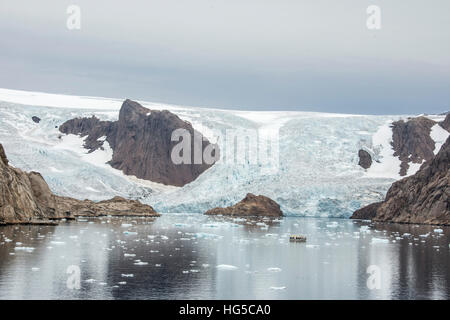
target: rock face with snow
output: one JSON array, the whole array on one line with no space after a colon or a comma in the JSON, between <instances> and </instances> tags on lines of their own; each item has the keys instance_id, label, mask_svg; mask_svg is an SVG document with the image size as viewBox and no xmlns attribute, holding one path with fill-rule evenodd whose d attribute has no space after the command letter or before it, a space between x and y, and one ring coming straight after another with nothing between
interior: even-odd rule
<instances>
[{"instance_id":1,"label":"rock face with snow","mask_svg":"<svg viewBox=\"0 0 450 320\"><path fill-rule=\"evenodd\" d=\"M95 203L91 201L82 201L71 198L54 195L41 175L36 172L25 172L9 165L3 146L0 143L0 221L2 224L7 223L38 223L46 220L50 220L66 218L71 218L84 212L94 216L110 214L127 215L137 215L156 216L157 214L152 207L141 204L138 202L117 197L110 200Z\"/></svg>"},{"instance_id":2,"label":"rock face with snow","mask_svg":"<svg viewBox=\"0 0 450 320\"><path fill-rule=\"evenodd\" d=\"M278 217L283 216L283 214L278 203L267 197L261 195L257 196L253 194L248 193L244 199L232 206L224 208L217 207L209 210L204 213L207 215L219 215L242 216L255 216Z\"/></svg>"},{"instance_id":3,"label":"rock face with snow","mask_svg":"<svg viewBox=\"0 0 450 320\"><path fill-rule=\"evenodd\" d=\"M401 162L400 169L400 175L404 176L407 174L410 162L420 164L424 161L428 161L434 157L435 142L433 140L430 135L431 129L436 123L436 122L425 117L419 117L410 119L406 122L402 120L394 122L392 126L392 144L394 151L394 156L398 156Z\"/></svg>"},{"instance_id":4,"label":"rock face with snow","mask_svg":"<svg viewBox=\"0 0 450 320\"><path fill-rule=\"evenodd\" d=\"M440 122L441 123L439 123L441 127L450 132L450 113L447 113L445 120Z\"/></svg>"},{"instance_id":5,"label":"rock face with snow","mask_svg":"<svg viewBox=\"0 0 450 320\"><path fill-rule=\"evenodd\" d=\"M380 204L375 204L370 208L365 207L362 211L370 212L371 217L375 213L374 217L371 218L375 221L384 221L404 223L417 223L443 225L450 225L450 137L447 140L435 157L421 166L420 170L413 175L393 183L386 196L385 200ZM362 214L355 212L353 218L360 218Z\"/></svg>"},{"instance_id":6,"label":"rock face with snow","mask_svg":"<svg viewBox=\"0 0 450 320\"><path fill-rule=\"evenodd\" d=\"M85 147L92 152L102 147L105 140L113 150L113 155L109 164L114 168L121 170L127 175L131 175L143 179L174 186L182 186L193 181L213 164L207 163L203 160L194 161L194 150L201 150L201 154L210 144L206 138L202 139L200 133L196 132L190 124L169 111L162 111L150 110L131 100L126 100L121 107L118 121L100 121L97 117L71 119L59 127L62 133L80 135L85 138ZM178 129L184 129L189 133L191 140L191 148L190 163L175 164L171 158L172 149L180 141L171 141L172 133ZM214 150L212 154L219 152L216 145L212 145Z\"/></svg>"},{"instance_id":7,"label":"rock face with snow","mask_svg":"<svg viewBox=\"0 0 450 320\"><path fill-rule=\"evenodd\" d=\"M371 167L372 163L372 158L370 154L366 151L362 149L360 149L358 153L359 159L359 163L358 163L362 168L367 169Z\"/></svg>"}]
</instances>

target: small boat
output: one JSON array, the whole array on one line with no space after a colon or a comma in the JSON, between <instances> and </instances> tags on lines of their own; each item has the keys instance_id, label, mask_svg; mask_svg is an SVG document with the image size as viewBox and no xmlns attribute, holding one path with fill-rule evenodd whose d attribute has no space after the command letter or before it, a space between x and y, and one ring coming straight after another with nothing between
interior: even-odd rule
<instances>
[{"instance_id":1,"label":"small boat","mask_svg":"<svg viewBox=\"0 0 450 320\"><path fill-rule=\"evenodd\" d=\"M290 241L293 242L306 242L307 238L305 236L295 235L291 235L290 237Z\"/></svg>"}]
</instances>

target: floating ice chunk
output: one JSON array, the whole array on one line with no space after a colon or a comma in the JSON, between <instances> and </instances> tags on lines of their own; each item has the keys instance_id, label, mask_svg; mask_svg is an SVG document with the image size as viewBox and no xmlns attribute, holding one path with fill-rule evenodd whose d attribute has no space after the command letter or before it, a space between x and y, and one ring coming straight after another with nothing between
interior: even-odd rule
<instances>
[{"instance_id":1,"label":"floating ice chunk","mask_svg":"<svg viewBox=\"0 0 450 320\"><path fill-rule=\"evenodd\" d=\"M87 283L93 283L97 280L93 279L88 279L84 281Z\"/></svg>"},{"instance_id":2,"label":"floating ice chunk","mask_svg":"<svg viewBox=\"0 0 450 320\"><path fill-rule=\"evenodd\" d=\"M123 223L122 222L121 227L128 228L126 227L131 227L132 225L133 224Z\"/></svg>"},{"instance_id":3,"label":"floating ice chunk","mask_svg":"<svg viewBox=\"0 0 450 320\"><path fill-rule=\"evenodd\" d=\"M140 266L144 265L148 265L148 262L143 262L142 261L134 263L134 265L139 265Z\"/></svg>"},{"instance_id":4,"label":"floating ice chunk","mask_svg":"<svg viewBox=\"0 0 450 320\"><path fill-rule=\"evenodd\" d=\"M371 243L374 244L378 244L389 243L389 240L388 239L380 238L372 238Z\"/></svg>"},{"instance_id":5,"label":"floating ice chunk","mask_svg":"<svg viewBox=\"0 0 450 320\"><path fill-rule=\"evenodd\" d=\"M281 272L282 270L281 268L275 267L270 267L266 269L268 270L266 271L273 272Z\"/></svg>"},{"instance_id":6,"label":"floating ice chunk","mask_svg":"<svg viewBox=\"0 0 450 320\"><path fill-rule=\"evenodd\" d=\"M134 274L121 274L121 277L134 277Z\"/></svg>"},{"instance_id":7,"label":"floating ice chunk","mask_svg":"<svg viewBox=\"0 0 450 320\"><path fill-rule=\"evenodd\" d=\"M370 233L370 231L369 226L361 226L360 229L360 233Z\"/></svg>"},{"instance_id":8,"label":"floating ice chunk","mask_svg":"<svg viewBox=\"0 0 450 320\"><path fill-rule=\"evenodd\" d=\"M213 228L221 227L220 226L220 224L216 223L206 223L208 224L203 224L202 227Z\"/></svg>"},{"instance_id":9,"label":"floating ice chunk","mask_svg":"<svg viewBox=\"0 0 450 320\"><path fill-rule=\"evenodd\" d=\"M266 235L265 233L265 237L278 237L278 234L267 233Z\"/></svg>"},{"instance_id":10,"label":"floating ice chunk","mask_svg":"<svg viewBox=\"0 0 450 320\"><path fill-rule=\"evenodd\" d=\"M224 264L220 264L219 266L218 264L216 268L219 270L237 270L238 268L238 267L231 265Z\"/></svg>"},{"instance_id":11,"label":"floating ice chunk","mask_svg":"<svg viewBox=\"0 0 450 320\"><path fill-rule=\"evenodd\" d=\"M433 232L438 233L443 233L443 230L439 228L433 230L435 231Z\"/></svg>"},{"instance_id":12,"label":"floating ice chunk","mask_svg":"<svg viewBox=\"0 0 450 320\"><path fill-rule=\"evenodd\" d=\"M64 245L67 243L60 241L51 241L50 243L54 245Z\"/></svg>"},{"instance_id":13,"label":"floating ice chunk","mask_svg":"<svg viewBox=\"0 0 450 320\"><path fill-rule=\"evenodd\" d=\"M277 286L273 286L269 288L272 290L283 290L287 288L285 286L275 287Z\"/></svg>"},{"instance_id":14,"label":"floating ice chunk","mask_svg":"<svg viewBox=\"0 0 450 320\"><path fill-rule=\"evenodd\" d=\"M338 227L338 223L334 221L335 222L332 222L326 225L327 228L336 228Z\"/></svg>"},{"instance_id":15,"label":"floating ice chunk","mask_svg":"<svg viewBox=\"0 0 450 320\"><path fill-rule=\"evenodd\" d=\"M209 266L209 264L202 264L203 269L204 268L208 268Z\"/></svg>"},{"instance_id":16,"label":"floating ice chunk","mask_svg":"<svg viewBox=\"0 0 450 320\"><path fill-rule=\"evenodd\" d=\"M162 235L159 237L163 240L167 240L170 239L166 236Z\"/></svg>"},{"instance_id":17,"label":"floating ice chunk","mask_svg":"<svg viewBox=\"0 0 450 320\"><path fill-rule=\"evenodd\" d=\"M30 269L34 272L36 272L40 270L41 269L37 267L33 267Z\"/></svg>"},{"instance_id":18,"label":"floating ice chunk","mask_svg":"<svg viewBox=\"0 0 450 320\"><path fill-rule=\"evenodd\" d=\"M307 243L306 248L311 248L309 249L314 248L318 248L321 246L312 244L308 244Z\"/></svg>"},{"instance_id":19,"label":"floating ice chunk","mask_svg":"<svg viewBox=\"0 0 450 320\"><path fill-rule=\"evenodd\" d=\"M200 232L198 233L197 233L194 235L198 238L214 239L219 238L223 238L222 236L215 234Z\"/></svg>"},{"instance_id":20,"label":"floating ice chunk","mask_svg":"<svg viewBox=\"0 0 450 320\"><path fill-rule=\"evenodd\" d=\"M122 281L117 283L120 285L124 285L128 283L126 281Z\"/></svg>"},{"instance_id":21,"label":"floating ice chunk","mask_svg":"<svg viewBox=\"0 0 450 320\"><path fill-rule=\"evenodd\" d=\"M134 257L137 255L135 254L124 253L124 257Z\"/></svg>"},{"instance_id":22,"label":"floating ice chunk","mask_svg":"<svg viewBox=\"0 0 450 320\"><path fill-rule=\"evenodd\" d=\"M14 247L15 251L19 251L32 252L36 249L32 247L15 247L15 249Z\"/></svg>"}]
</instances>

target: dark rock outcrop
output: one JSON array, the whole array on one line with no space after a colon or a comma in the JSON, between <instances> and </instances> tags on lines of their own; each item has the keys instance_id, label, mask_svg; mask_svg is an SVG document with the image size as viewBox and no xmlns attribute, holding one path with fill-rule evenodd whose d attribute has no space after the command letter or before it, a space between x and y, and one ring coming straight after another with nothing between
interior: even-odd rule
<instances>
[{"instance_id":1,"label":"dark rock outcrop","mask_svg":"<svg viewBox=\"0 0 450 320\"><path fill-rule=\"evenodd\" d=\"M36 123L38 123L42 120L40 118L36 116L32 116L32 120Z\"/></svg>"},{"instance_id":2,"label":"dark rock outcrop","mask_svg":"<svg viewBox=\"0 0 450 320\"><path fill-rule=\"evenodd\" d=\"M188 123L169 111L150 110L131 100L126 100L122 105L119 115L119 120L115 122L107 121L101 121L95 117L69 120L59 127L62 133L86 136L85 147L92 152L102 147L105 139L113 150L113 156L109 164L114 168L121 170L127 175L133 175L139 178L169 185L182 186L193 181L202 173L214 164L203 161L194 161L194 150L201 150L202 155L206 148L216 150L211 152L217 161L219 154L218 146L211 144L206 138L202 139L200 134ZM172 148L180 142L171 140L172 134L176 129L185 129L191 137L191 164L175 164L171 158Z\"/></svg>"},{"instance_id":3,"label":"dark rock outcrop","mask_svg":"<svg viewBox=\"0 0 450 320\"><path fill-rule=\"evenodd\" d=\"M409 162L421 163L425 160L426 161L431 160L434 156L435 143L430 136L431 129L436 123L436 122L425 117L419 117L415 118L412 118L407 121L400 120L393 123L392 126L393 139L392 144L394 151L394 156L398 156L401 162L400 169L400 175L405 176L409 168Z\"/></svg>"},{"instance_id":4,"label":"dark rock outcrop","mask_svg":"<svg viewBox=\"0 0 450 320\"><path fill-rule=\"evenodd\" d=\"M381 204L381 202L377 202L356 210L351 217L351 219L362 219L369 220L373 219L376 215L377 211Z\"/></svg>"},{"instance_id":5,"label":"dark rock outcrop","mask_svg":"<svg viewBox=\"0 0 450 320\"><path fill-rule=\"evenodd\" d=\"M412 223L442 225L450 225L450 139L449 137L435 157L422 165L418 172L411 176L395 182L388 191L385 200L375 209L376 213L372 220L403 223Z\"/></svg>"},{"instance_id":6,"label":"dark rock outcrop","mask_svg":"<svg viewBox=\"0 0 450 320\"><path fill-rule=\"evenodd\" d=\"M358 166L359 164L362 168L367 169L371 167L372 163L372 158L370 154L366 151L362 149L360 149L358 153L359 159L359 161Z\"/></svg>"},{"instance_id":7,"label":"dark rock outcrop","mask_svg":"<svg viewBox=\"0 0 450 320\"><path fill-rule=\"evenodd\" d=\"M244 199L232 206L224 208L217 207L209 210L204 213L207 215L220 215L243 216L255 216L278 217L283 216L283 214L278 203L267 197L261 195L257 196L253 194L248 193Z\"/></svg>"},{"instance_id":8,"label":"dark rock outcrop","mask_svg":"<svg viewBox=\"0 0 450 320\"><path fill-rule=\"evenodd\" d=\"M450 113L447 113L445 120L444 120L439 123L441 127L450 132Z\"/></svg>"},{"instance_id":9,"label":"dark rock outcrop","mask_svg":"<svg viewBox=\"0 0 450 320\"><path fill-rule=\"evenodd\" d=\"M46 223L50 220L56 220L64 218L72 218L77 215L81 215L81 212L89 212L89 215L104 215L108 214L157 216L158 214L149 206L141 204L139 202L116 197L110 200L95 203L91 201L87 200L82 201L71 198L54 195L41 175L36 172L32 172L28 173L8 165L8 161L2 145L0 144L0 224L23 223L34 223L39 224Z\"/></svg>"}]
</instances>

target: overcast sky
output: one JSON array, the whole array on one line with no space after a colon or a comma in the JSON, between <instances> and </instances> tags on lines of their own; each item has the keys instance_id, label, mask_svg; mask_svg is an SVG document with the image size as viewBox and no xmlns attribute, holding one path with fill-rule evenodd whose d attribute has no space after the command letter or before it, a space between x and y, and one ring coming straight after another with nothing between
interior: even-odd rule
<instances>
[{"instance_id":1,"label":"overcast sky","mask_svg":"<svg viewBox=\"0 0 450 320\"><path fill-rule=\"evenodd\" d=\"M0 0L0 87L57 93L125 98L187 105L262 110L298 110L377 114L439 113L450 110L450 1L446 0L243 0L132 0L123 1L94 0ZM81 30L67 30L67 6L75 4L81 8ZM381 30L369 30L366 26L368 5L378 5L381 9Z\"/></svg>"}]
</instances>

